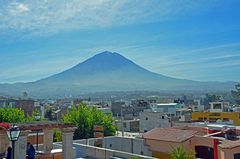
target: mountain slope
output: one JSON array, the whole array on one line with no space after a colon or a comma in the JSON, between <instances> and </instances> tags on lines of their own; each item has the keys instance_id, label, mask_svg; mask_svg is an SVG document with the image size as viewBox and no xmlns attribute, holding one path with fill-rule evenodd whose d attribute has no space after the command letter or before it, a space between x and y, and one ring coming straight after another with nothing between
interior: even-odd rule
<instances>
[{"instance_id":1,"label":"mountain slope","mask_svg":"<svg viewBox=\"0 0 240 159\"><path fill-rule=\"evenodd\" d=\"M70 94L74 95L85 92L110 91L122 91L145 90L152 90L156 91L161 90L228 90L232 89L235 83L231 82L227 82L223 83L219 82L200 82L173 78L151 72L141 67L119 54L106 51L96 55L77 65L63 72L35 82L25 83L20 83L11 85L7 84L3 85L0 85L0 93L11 94L14 92L28 91L32 94L43 94L47 95L58 94L66 94L64 95Z\"/></svg>"}]
</instances>

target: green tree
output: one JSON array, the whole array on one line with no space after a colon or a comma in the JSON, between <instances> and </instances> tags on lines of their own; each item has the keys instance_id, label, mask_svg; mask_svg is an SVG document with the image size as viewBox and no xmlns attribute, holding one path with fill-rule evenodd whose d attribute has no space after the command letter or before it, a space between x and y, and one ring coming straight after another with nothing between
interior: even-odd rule
<instances>
[{"instance_id":1,"label":"green tree","mask_svg":"<svg viewBox=\"0 0 240 159\"><path fill-rule=\"evenodd\" d=\"M45 119L43 118L42 118L40 114L40 110L36 109L35 109L30 117L30 115L27 116L26 121L30 121L28 122L33 121L42 121Z\"/></svg>"},{"instance_id":2,"label":"green tree","mask_svg":"<svg viewBox=\"0 0 240 159\"><path fill-rule=\"evenodd\" d=\"M114 124L113 126L113 120L112 115L107 115L100 111L95 108L89 108L86 104L82 103L80 103L78 107L74 106L71 111L68 111L68 112L64 117L63 119L65 123L72 123L76 124L77 128L74 134L74 139L89 138L93 137L93 129L94 125L103 125L104 129L104 135L107 136L115 135L117 128Z\"/></svg>"},{"instance_id":3,"label":"green tree","mask_svg":"<svg viewBox=\"0 0 240 159\"><path fill-rule=\"evenodd\" d=\"M190 151L186 151L181 145L180 147L174 148L171 153L170 156L171 154L172 159L195 159L195 157L194 152Z\"/></svg>"},{"instance_id":4,"label":"green tree","mask_svg":"<svg viewBox=\"0 0 240 159\"><path fill-rule=\"evenodd\" d=\"M53 139L54 142L58 142L62 141L62 131L58 130L54 130Z\"/></svg>"},{"instance_id":5,"label":"green tree","mask_svg":"<svg viewBox=\"0 0 240 159\"><path fill-rule=\"evenodd\" d=\"M0 122L15 123L24 122L25 120L24 112L20 109L16 108L0 108Z\"/></svg>"}]
</instances>

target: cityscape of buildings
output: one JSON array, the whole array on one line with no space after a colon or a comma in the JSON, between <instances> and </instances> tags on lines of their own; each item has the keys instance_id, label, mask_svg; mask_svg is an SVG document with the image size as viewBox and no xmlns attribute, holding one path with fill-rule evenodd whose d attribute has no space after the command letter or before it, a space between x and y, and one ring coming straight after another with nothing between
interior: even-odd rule
<instances>
[{"instance_id":1,"label":"cityscape of buildings","mask_svg":"<svg viewBox=\"0 0 240 159\"><path fill-rule=\"evenodd\" d=\"M15 154L17 159L25 155L24 146L21 142L32 142L37 150L36 158L61 158L65 159L74 158L129 158L133 157L150 158L171 159L171 153L174 148L182 147L186 150L191 150L196 158L209 159L239 159L240 155L240 124L239 85L236 85L236 90L231 92L232 96L231 100L227 100L220 96L207 94L201 98L194 98L183 95L178 98L151 96L142 97L137 99L109 99L101 100L94 98L39 99L30 99L26 93L20 98L0 97L0 108L17 108L23 110L26 118L34 114L41 117L45 121L39 121L23 123L18 124L22 131L19 141L17 141L16 151L19 155ZM112 116L114 120L113 124L117 126L117 132L115 136L104 136L103 128L93 128L95 138L89 138L73 140L73 135L77 125L71 125L61 124L62 118L74 107L78 107L79 103L84 103L90 108L94 107L105 114ZM3 129L1 131L0 146L1 150L0 154L4 155L6 148L9 142ZM53 138L55 129L62 130L62 140L59 142L54 142Z\"/></svg>"}]
</instances>

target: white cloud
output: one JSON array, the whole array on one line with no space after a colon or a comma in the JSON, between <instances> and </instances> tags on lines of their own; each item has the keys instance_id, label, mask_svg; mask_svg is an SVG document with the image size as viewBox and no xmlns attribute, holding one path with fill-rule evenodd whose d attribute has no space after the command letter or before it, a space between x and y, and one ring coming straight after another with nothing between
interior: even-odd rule
<instances>
[{"instance_id":1,"label":"white cloud","mask_svg":"<svg viewBox=\"0 0 240 159\"><path fill-rule=\"evenodd\" d=\"M29 10L28 6L24 4L20 4L22 3L16 5L16 9L20 11L21 12L25 12Z\"/></svg>"},{"instance_id":2,"label":"white cloud","mask_svg":"<svg viewBox=\"0 0 240 159\"><path fill-rule=\"evenodd\" d=\"M22 13L25 12L29 11L29 9L27 5L22 3L12 2L14 3L10 3L7 8L7 12L8 11L10 15L15 16L17 16Z\"/></svg>"},{"instance_id":3,"label":"white cloud","mask_svg":"<svg viewBox=\"0 0 240 159\"><path fill-rule=\"evenodd\" d=\"M192 11L197 8L204 8L204 6L210 2L206 1L197 1L187 0L183 1L177 0L164 1L156 0L87 0L33 0L26 0L21 3L17 2L0 2L0 33L10 29L19 32L23 32L27 34L45 34L58 32L63 30L82 29L86 29L100 27L109 27L119 25L123 25L142 22L160 21L179 14L183 14L187 12Z\"/></svg>"}]
</instances>

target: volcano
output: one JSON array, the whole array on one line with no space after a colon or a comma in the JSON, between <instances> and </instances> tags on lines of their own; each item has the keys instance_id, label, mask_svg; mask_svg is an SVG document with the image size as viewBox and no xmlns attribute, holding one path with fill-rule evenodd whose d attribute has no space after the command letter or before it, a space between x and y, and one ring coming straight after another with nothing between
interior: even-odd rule
<instances>
[{"instance_id":1,"label":"volcano","mask_svg":"<svg viewBox=\"0 0 240 159\"><path fill-rule=\"evenodd\" d=\"M0 93L9 95L18 93L26 91L32 94L37 95L66 95L68 94L75 95L88 92L95 92L118 91L154 91L169 90L200 91L223 91L230 90L234 88L235 82L204 82L173 78L152 72L136 64L132 61L117 53L113 53L108 51L106 51L96 55L77 65L67 70L49 77L33 82L26 83L6 84L0 84Z\"/></svg>"}]
</instances>

